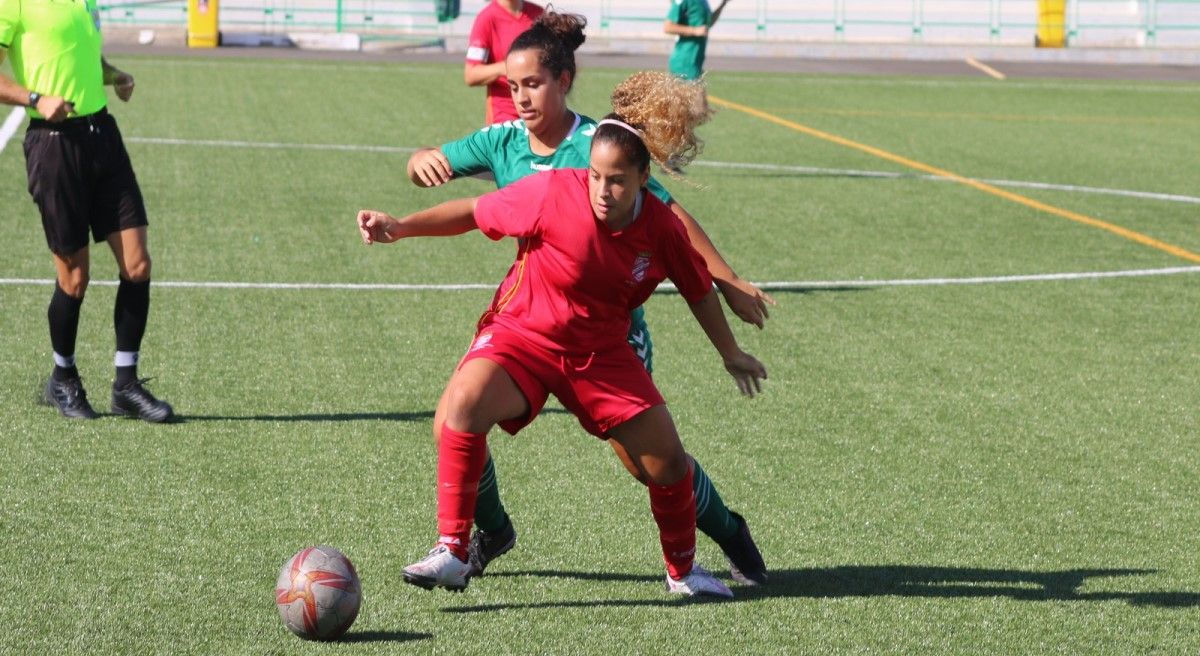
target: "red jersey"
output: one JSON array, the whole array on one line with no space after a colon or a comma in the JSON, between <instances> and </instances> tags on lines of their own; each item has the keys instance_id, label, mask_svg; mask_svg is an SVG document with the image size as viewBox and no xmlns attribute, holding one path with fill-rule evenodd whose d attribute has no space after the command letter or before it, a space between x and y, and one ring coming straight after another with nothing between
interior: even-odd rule
<instances>
[{"instance_id":1,"label":"red jersey","mask_svg":"<svg viewBox=\"0 0 1200 656\"><path fill-rule=\"evenodd\" d=\"M520 34L531 27L536 20L544 11L543 7L527 1L522 4L521 14L515 17L494 1L487 3L477 16L471 29L466 59L468 65L493 63L505 60L512 43ZM486 125L516 119L517 115L506 77L502 76L487 85Z\"/></svg>"},{"instance_id":2,"label":"red jersey","mask_svg":"<svg viewBox=\"0 0 1200 656\"><path fill-rule=\"evenodd\" d=\"M507 236L522 238L516 262L509 271L480 325L498 324L513 329L532 342L559 354L589 354L626 346L631 311L641 305L664 279L672 280L687 303L696 303L712 290L712 279L702 258L691 245L683 224L660 199L642 191L641 210L635 221L616 233L594 217L589 198L587 169L559 169L537 173L481 197L475 207L475 222L482 232L495 241Z\"/></svg>"}]
</instances>

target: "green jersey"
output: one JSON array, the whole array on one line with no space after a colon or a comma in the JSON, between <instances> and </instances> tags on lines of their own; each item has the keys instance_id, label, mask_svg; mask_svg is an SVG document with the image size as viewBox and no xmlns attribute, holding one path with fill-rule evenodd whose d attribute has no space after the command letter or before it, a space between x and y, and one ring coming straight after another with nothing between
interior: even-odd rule
<instances>
[{"instance_id":1,"label":"green jersey","mask_svg":"<svg viewBox=\"0 0 1200 656\"><path fill-rule=\"evenodd\" d=\"M444 144L441 148L457 178L488 172L493 175L498 188L503 188L516 181L540 171L564 168L588 168L592 138L596 129L596 120L576 113L574 123L568 135L551 155L535 155L530 146L529 134L522 120L518 119L487 126L464 138ZM651 177L646 188L669 205L673 197L658 181Z\"/></svg>"},{"instance_id":2,"label":"green jersey","mask_svg":"<svg viewBox=\"0 0 1200 656\"><path fill-rule=\"evenodd\" d=\"M669 61L669 69L671 73L690 80L698 79L702 75L708 37L679 36ZM666 19L677 24L693 27L708 25L712 19L712 13L707 0L673 0Z\"/></svg>"},{"instance_id":3,"label":"green jersey","mask_svg":"<svg viewBox=\"0 0 1200 656\"><path fill-rule=\"evenodd\" d=\"M99 28L99 15L95 0L0 0L0 46L9 51L16 82L26 88L44 95L61 97L74 104L75 115L88 115L99 111L107 105L101 61L102 37ZM28 113L35 118L43 118L31 108Z\"/></svg>"}]
</instances>

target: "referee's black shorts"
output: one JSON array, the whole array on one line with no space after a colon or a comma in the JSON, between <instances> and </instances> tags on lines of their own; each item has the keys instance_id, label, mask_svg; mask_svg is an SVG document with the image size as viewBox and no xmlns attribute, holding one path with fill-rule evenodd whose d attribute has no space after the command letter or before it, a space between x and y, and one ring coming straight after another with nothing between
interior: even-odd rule
<instances>
[{"instance_id":1,"label":"referee's black shorts","mask_svg":"<svg viewBox=\"0 0 1200 656\"><path fill-rule=\"evenodd\" d=\"M32 118L24 140L29 192L40 209L47 244L53 253L64 256L77 252L88 245L88 231L97 244L116 231L148 225L143 198L115 119L103 108L99 113L55 123Z\"/></svg>"}]
</instances>

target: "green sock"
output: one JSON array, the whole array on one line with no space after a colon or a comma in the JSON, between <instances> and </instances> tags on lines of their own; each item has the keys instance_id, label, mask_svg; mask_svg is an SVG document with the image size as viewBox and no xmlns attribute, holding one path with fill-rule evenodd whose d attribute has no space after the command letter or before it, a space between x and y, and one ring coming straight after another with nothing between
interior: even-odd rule
<instances>
[{"instance_id":1,"label":"green sock","mask_svg":"<svg viewBox=\"0 0 1200 656\"><path fill-rule=\"evenodd\" d=\"M693 458L693 485L696 501L697 529L715 541L720 542L734 535L738 529L738 525L715 488L698 461Z\"/></svg>"},{"instance_id":2,"label":"green sock","mask_svg":"<svg viewBox=\"0 0 1200 656\"><path fill-rule=\"evenodd\" d=\"M494 462L489 452L479 484L475 513L475 523L478 528L486 532L494 532L500 530L510 521L501 501L499 491Z\"/></svg>"}]
</instances>

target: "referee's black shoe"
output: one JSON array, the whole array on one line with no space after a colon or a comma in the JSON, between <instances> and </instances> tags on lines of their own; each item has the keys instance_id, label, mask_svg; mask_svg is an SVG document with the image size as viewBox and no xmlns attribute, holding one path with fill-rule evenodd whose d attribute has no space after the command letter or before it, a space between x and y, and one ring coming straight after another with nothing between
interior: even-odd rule
<instances>
[{"instance_id":1,"label":"referee's black shoe","mask_svg":"<svg viewBox=\"0 0 1200 656\"><path fill-rule=\"evenodd\" d=\"M82 419L94 419L99 416L93 409L88 401L80 378L76 376L62 380L57 380L52 377L47 381L41 400L42 404L56 408L63 417Z\"/></svg>"},{"instance_id":2,"label":"referee's black shoe","mask_svg":"<svg viewBox=\"0 0 1200 656\"><path fill-rule=\"evenodd\" d=\"M161 423L169 421L174 417L173 409L169 404L156 398L147 390L142 385L150 379L144 378L135 380L120 387L114 386L112 392L112 402L111 409L113 414L119 416L135 417L153 423Z\"/></svg>"}]
</instances>

